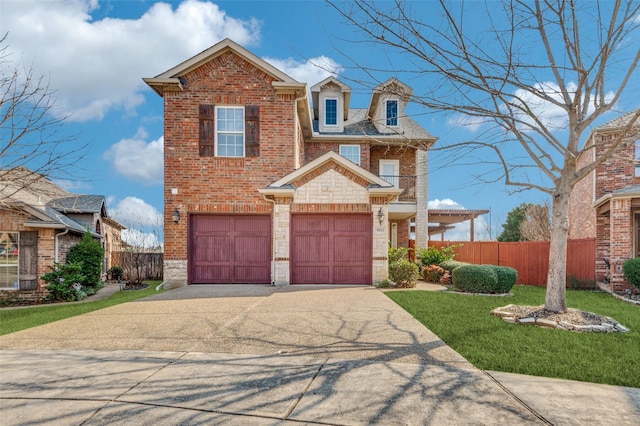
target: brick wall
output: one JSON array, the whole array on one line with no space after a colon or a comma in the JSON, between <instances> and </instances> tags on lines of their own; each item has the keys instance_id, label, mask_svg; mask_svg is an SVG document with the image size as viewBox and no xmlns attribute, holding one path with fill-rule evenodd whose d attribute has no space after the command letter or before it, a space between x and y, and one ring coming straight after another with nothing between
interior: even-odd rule
<instances>
[{"instance_id":1,"label":"brick wall","mask_svg":"<svg viewBox=\"0 0 640 426\"><path fill-rule=\"evenodd\" d=\"M382 159L399 160L399 172L401 176L415 176L416 172L416 150L412 148L406 147L373 146L370 152L371 157L370 162L371 166L370 171L376 175L379 175L379 161Z\"/></svg>"},{"instance_id":2,"label":"brick wall","mask_svg":"<svg viewBox=\"0 0 640 426\"><path fill-rule=\"evenodd\" d=\"M272 86L273 78L231 52L227 52L198 68L185 76L184 92L166 92L164 96L165 190L165 260L187 259L187 213L206 212L272 212L272 204L265 201L257 191L295 169L295 146L297 132L294 95L277 95ZM257 104L260 108L260 156L240 158L199 157L199 104L231 105L240 106ZM171 216L174 209L178 209L183 219L177 224L172 223Z\"/></svg>"},{"instance_id":3,"label":"brick wall","mask_svg":"<svg viewBox=\"0 0 640 426\"><path fill-rule=\"evenodd\" d=\"M576 184L571 194L569 205L569 239L595 238L596 234L596 212L593 206L595 191L595 172L592 172ZM593 162L593 151L587 151L577 160L577 170Z\"/></svg>"}]
</instances>

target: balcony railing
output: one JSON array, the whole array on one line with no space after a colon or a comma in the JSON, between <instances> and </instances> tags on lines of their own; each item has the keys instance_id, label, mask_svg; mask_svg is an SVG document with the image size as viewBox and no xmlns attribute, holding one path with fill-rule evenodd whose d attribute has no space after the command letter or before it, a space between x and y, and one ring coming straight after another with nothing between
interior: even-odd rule
<instances>
[{"instance_id":1,"label":"balcony railing","mask_svg":"<svg viewBox=\"0 0 640 426\"><path fill-rule=\"evenodd\" d=\"M403 189L403 192L398 196L398 201L403 202L416 202L415 186L416 180L416 176L401 176L383 175L378 176L396 187Z\"/></svg>"}]
</instances>

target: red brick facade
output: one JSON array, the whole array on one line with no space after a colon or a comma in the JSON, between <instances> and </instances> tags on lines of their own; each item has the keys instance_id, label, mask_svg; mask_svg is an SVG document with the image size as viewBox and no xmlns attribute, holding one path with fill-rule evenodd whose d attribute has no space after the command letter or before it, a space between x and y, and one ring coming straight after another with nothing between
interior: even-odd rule
<instances>
[{"instance_id":1,"label":"red brick facade","mask_svg":"<svg viewBox=\"0 0 640 426\"><path fill-rule=\"evenodd\" d=\"M636 215L640 214L640 199L632 188L640 184L640 177L636 176L636 144L633 138L617 152L576 185L571 196L569 216L570 222L569 238L596 238L596 276L599 281L608 282L613 290L618 291L628 287L622 271L622 265L627 259L637 256L639 242L634 237L637 233L637 222ZM620 134L613 129L593 133L589 142L595 150L586 150L578 162L578 168L590 164L607 150Z\"/></svg>"}]
</instances>

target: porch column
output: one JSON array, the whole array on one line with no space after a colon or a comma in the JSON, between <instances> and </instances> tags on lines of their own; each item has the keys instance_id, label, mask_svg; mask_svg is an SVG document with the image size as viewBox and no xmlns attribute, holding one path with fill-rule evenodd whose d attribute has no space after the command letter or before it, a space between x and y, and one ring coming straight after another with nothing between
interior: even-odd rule
<instances>
[{"instance_id":1,"label":"porch column","mask_svg":"<svg viewBox=\"0 0 640 426\"><path fill-rule=\"evenodd\" d=\"M415 221L416 247L426 248L428 240L428 195L427 191L428 155L427 150L417 150L416 155L416 200L417 200Z\"/></svg>"}]
</instances>

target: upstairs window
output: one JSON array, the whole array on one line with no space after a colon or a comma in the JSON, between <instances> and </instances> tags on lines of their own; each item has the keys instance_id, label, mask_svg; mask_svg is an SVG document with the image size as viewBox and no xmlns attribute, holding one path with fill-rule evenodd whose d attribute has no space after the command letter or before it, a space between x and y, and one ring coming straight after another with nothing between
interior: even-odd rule
<instances>
[{"instance_id":1,"label":"upstairs window","mask_svg":"<svg viewBox=\"0 0 640 426\"><path fill-rule=\"evenodd\" d=\"M339 154L344 157L356 164L360 166L360 145L339 145Z\"/></svg>"},{"instance_id":2,"label":"upstairs window","mask_svg":"<svg viewBox=\"0 0 640 426\"><path fill-rule=\"evenodd\" d=\"M255 105L239 106L218 106L203 104L199 105L199 156L242 157L256 157L260 155L259 136L259 106Z\"/></svg>"},{"instance_id":3,"label":"upstairs window","mask_svg":"<svg viewBox=\"0 0 640 426\"><path fill-rule=\"evenodd\" d=\"M216 107L216 156L227 157L244 157L244 107Z\"/></svg>"},{"instance_id":4,"label":"upstairs window","mask_svg":"<svg viewBox=\"0 0 640 426\"><path fill-rule=\"evenodd\" d=\"M398 100L387 100L386 103L386 126L398 126Z\"/></svg>"},{"instance_id":5,"label":"upstairs window","mask_svg":"<svg viewBox=\"0 0 640 426\"><path fill-rule=\"evenodd\" d=\"M337 118L338 114L337 113L338 103L337 99L325 99L325 125L338 125Z\"/></svg>"}]
</instances>

